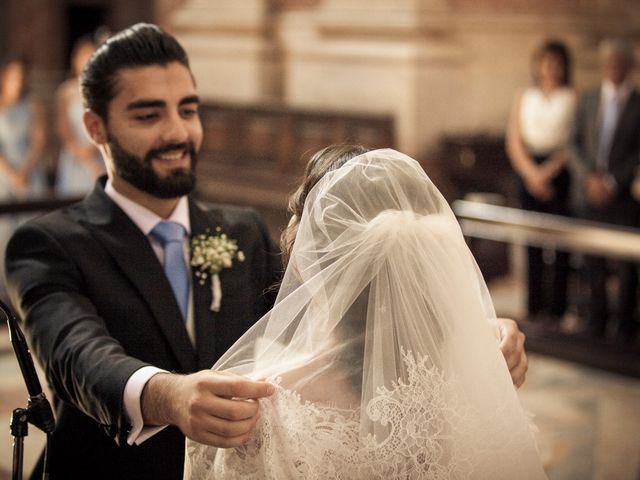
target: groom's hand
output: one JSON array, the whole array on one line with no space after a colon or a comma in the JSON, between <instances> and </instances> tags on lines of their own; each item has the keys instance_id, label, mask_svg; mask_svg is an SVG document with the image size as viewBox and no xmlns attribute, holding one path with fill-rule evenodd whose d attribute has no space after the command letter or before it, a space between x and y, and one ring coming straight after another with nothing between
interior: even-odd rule
<instances>
[{"instance_id":1,"label":"groom's hand","mask_svg":"<svg viewBox=\"0 0 640 480\"><path fill-rule=\"evenodd\" d=\"M516 387L520 387L524 383L528 366L528 362L524 346L525 340L525 335L519 329L516 322L510 319L498 318L497 320L500 336L500 348L505 358L513 382Z\"/></svg>"},{"instance_id":2,"label":"groom's hand","mask_svg":"<svg viewBox=\"0 0 640 480\"><path fill-rule=\"evenodd\" d=\"M262 381L254 381L231 374L207 370L188 375L162 373L155 375L147 382L142 394L142 412L145 425L176 425L188 437L200 443L223 448L235 447L244 444L248 439L259 417L259 406L257 399L269 396L275 391L272 385Z\"/></svg>"}]
</instances>

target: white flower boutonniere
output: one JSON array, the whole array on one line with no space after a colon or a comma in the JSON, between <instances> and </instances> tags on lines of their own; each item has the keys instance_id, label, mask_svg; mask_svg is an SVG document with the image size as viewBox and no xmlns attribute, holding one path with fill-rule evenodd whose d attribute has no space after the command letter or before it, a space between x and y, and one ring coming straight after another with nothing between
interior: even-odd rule
<instances>
[{"instance_id":1,"label":"white flower boutonniere","mask_svg":"<svg viewBox=\"0 0 640 480\"><path fill-rule=\"evenodd\" d=\"M191 266L197 268L195 274L201 285L205 284L207 278L211 278L212 298L212 302L210 307L212 311L218 312L220 308L222 293L219 274L225 268L231 268L235 259L242 263L245 259L244 253L238 249L236 240L228 238L226 234L221 233L221 228L217 226L215 235L210 235L208 229L206 234L199 234L191 239Z\"/></svg>"}]
</instances>

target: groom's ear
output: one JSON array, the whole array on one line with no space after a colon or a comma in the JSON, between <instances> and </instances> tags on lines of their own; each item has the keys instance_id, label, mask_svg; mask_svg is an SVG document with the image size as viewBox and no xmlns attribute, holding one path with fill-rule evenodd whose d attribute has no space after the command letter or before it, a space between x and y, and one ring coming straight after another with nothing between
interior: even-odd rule
<instances>
[{"instance_id":1,"label":"groom's ear","mask_svg":"<svg viewBox=\"0 0 640 480\"><path fill-rule=\"evenodd\" d=\"M96 146L100 146L106 143L108 139L105 122L98 114L91 110L85 110L83 117L83 122L87 133Z\"/></svg>"}]
</instances>

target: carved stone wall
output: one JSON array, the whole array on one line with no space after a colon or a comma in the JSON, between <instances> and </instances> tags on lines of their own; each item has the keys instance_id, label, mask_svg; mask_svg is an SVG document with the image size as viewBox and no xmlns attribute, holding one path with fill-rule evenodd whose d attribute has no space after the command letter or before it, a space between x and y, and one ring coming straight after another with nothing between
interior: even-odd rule
<instances>
[{"instance_id":1,"label":"carved stone wall","mask_svg":"<svg viewBox=\"0 0 640 480\"><path fill-rule=\"evenodd\" d=\"M272 92L278 88L272 85L280 83L282 75L277 69L281 63L273 58L274 48L271 36L272 27L270 10L265 0L218 0L214 1L202 0L192 0L176 10L168 22L168 26L179 38L189 53L193 71L198 82L199 93L202 97L242 103L258 102L272 99Z\"/></svg>"},{"instance_id":2,"label":"carved stone wall","mask_svg":"<svg viewBox=\"0 0 640 480\"><path fill-rule=\"evenodd\" d=\"M635 0L371 0L186 0L169 19L169 25L190 51L201 94L206 98L244 103L274 102L295 107L393 115L396 121L398 147L411 154L420 155L432 148L443 134L486 133L499 135L503 132L511 101L516 91L530 82L530 56L535 47L547 37L563 39L574 53L576 86L582 88L596 84L599 76L595 48L601 37L625 34L637 43L640 39L640 4Z\"/></svg>"}]
</instances>

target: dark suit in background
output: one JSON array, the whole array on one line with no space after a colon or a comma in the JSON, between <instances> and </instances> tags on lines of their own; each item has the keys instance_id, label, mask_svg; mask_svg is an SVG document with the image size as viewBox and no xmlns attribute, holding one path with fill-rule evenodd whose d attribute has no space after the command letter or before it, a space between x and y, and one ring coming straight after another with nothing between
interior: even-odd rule
<instances>
[{"instance_id":1,"label":"dark suit in background","mask_svg":"<svg viewBox=\"0 0 640 480\"><path fill-rule=\"evenodd\" d=\"M583 94L578 103L572 141L572 152L570 164L576 189L577 214L585 219L627 227L637 227L639 217L638 204L632 198L629 190L640 156L640 93L633 87L621 108L611 142L611 146L605 166L599 165L598 158L599 141L602 124L601 88ZM604 258L587 257L585 261L590 291L588 306L589 325L595 334L604 336L609 309L606 294L607 265ZM618 300L618 333L623 337L628 336L634 327L637 302L636 293L638 282L637 265L629 262L619 262L620 293ZM603 206L598 207L588 204L585 193L585 182L590 175L599 175L614 185L614 193L610 202Z\"/></svg>"},{"instance_id":2,"label":"dark suit in background","mask_svg":"<svg viewBox=\"0 0 640 480\"><path fill-rule=\"evenodd\" d=\"M170 426L138 446L127 446L126 439L129 427L123 404L123 392L130 375L143 366L151 365L177 373L189 373L208 368L256 321L271 307L273 294L264 294L277 279L281 264L259 215L247 208L213 206L206 210L189 199L192 235L215 232L216 226L237 242L247 259L221 272L222 303L220 312L210 311L211 291L209 283L202 285L192 276L193 307L196 347L191 343L172 289L147 238L120 208L104 192L103 179L83 201L66 209L48 214L26 224L17 231L7 249L6 269L10 295L24 323L37 357L43 362L54 397L57 425L51 442L52 479L181 479L183 471L184 437L177 428Z\"/></svg>"}]
</instances>

